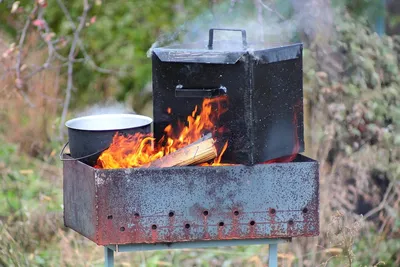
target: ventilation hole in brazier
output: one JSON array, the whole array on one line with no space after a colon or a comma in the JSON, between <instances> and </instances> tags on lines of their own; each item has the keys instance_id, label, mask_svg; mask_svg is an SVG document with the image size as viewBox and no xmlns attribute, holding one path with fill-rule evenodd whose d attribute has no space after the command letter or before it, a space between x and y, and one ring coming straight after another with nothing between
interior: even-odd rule
<instances>
[{"instance_id":1,"label":"ventilation hole in brazier","mask_svg":"<svg viewBox=\"0 0 400 267\"><path fill-rule=\"evenodd\" d=\"M120 227L120 231L122 232L126 230L125 229L124 227Z\"/></svg>"},{"instance_id":2,"label":"ventilation hole in brazier","mask_svg":"<svg viewBox=\"0 0 400 267\"><path fill-rule=\"evenodd\" d=\"M185 228L188 229L190 228L190 224L185 224Z\"/></svg>"},{"instance_id":3,"label":"ventilation hole in brazier","mask_svg":"<svg viewBox=\"0 0 400 267\"><path fill-rule=\"evenodd\" d=\"M234 211L234 215L237 216L239 215L239 211Z\"/></svg>"},{"instance_id":4,"label":"ventilation hole in brazier","mask_svg":"<svg viewBox=\"0 0 400 267\"><path fill-rule=\"evenodd\" d=\"M304 214L308 212L308 209L306 208L305 207L302 211Z\"/></svg>"},{"instance_id":5,"label":"ventilation hole in brazier","mask_svg":"<svg viewBox=\"0 0 400 267\"><path fill-rule=\"evenodd\" d=\"M110 216L106 216L108 217L106 218L110 220L114 218L113 217L112 215L108 215Z\"/></svg>"},{"instance_id":6,"label":"ventilation hole in brazier","mask_svg":"<svg viewBox=\"0 0 400 267\"><path fill-rule=\"evenodd\" d=\"M169 217L173 217L174 216L174 212L169 212Z\"/></svg>"},{"instance_id":7,"label":"ventilation hole in brazier","mask_svg":"<svg viewBox=\"0 0 400 267\"><path fill-rule=\"evenodd\" d=\"M252 226L255 225L255 221L251 220L253 221L250 221L250 225Z\"/></svg>"},{"instance_id":8,"label":"ventilation hole in brazier","mask_svg":"<svg viewBox=\"0 0 400 267\"><path fill-rule=\"evenodd\" d=\"M224 226L224 222L219 222L219 226L221 227Z\"/></svg>"},{"instance_id":9,"label":"ventilation hole in brazier","mask_svg":"<svg viewBox=\"0 0 400 267\"><path fill-rule=\"evenodd\" d=\"M293 225L294 223L294 222L291 218L288 222L289 225Z\"/></svg>"},{"instance_id":10,"label":"ventilation hole in brazier","mask_svg":"<svg viewBox=\"0 0 400 267\"><path fill-rule=\"evenodd\" d=\"M157 226L156 225L152 225L152 229L155 230L157 229Z\"/></svg>"},{"instance_id":11,"label":"ventilation hole in brazier","mask_svg":"<svg viewBox=\"0 0 400 267\"><path fill-rule=\"evenodd\" d=\"M277 213L276 212L276 210L272 208L271 210L270 208L270 213L273 214Z\"/></svg>"},{"instance_id":12,"label":"ventilation hole in brazier","mask_svg":"<svg viewBox=\"0 0 400 267\"><path fill-rule=\"evenodd\" d=\"M203 210L203 215L206 216L210 213L206 210L204 212Z\"/></svg>"}]
</instances>

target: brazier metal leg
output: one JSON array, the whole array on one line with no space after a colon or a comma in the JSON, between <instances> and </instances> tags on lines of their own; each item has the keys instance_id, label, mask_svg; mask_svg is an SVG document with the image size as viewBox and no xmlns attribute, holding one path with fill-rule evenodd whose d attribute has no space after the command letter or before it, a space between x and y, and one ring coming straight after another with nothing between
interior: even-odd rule
<instances>
[{"instance_id":1,"label":"brazier metal leg","mask_svg":"<svg viewBox=\"0 0 400 267\"><path fill-rule=\"evenodd\" d=\"M114 251L106 246L104 247L105 261L105 267L113 267L114 265Z\"/></svg>"},{"instance_id":2,"label":"brazier metal leg","mask_svg":"<svg viewBox=\"0 0 400 267\"><path fill-rule=\"evenodd\" d=\"M105 266L114 266L114 252L152 251L159 250L184 249L209 248L210 247L238 246L263 245L269 244L269 257L268 261L269 263L268 267L278 267L278 243L290 241L290 239L249 239L245 240L227 240L205 241L183 242L168 243L146 244L136 244L114 245L105 246Z\"/></svg>"},{"instance_id":3,"label":"brazier metal leg","mask_svg":"<svg viewBox=\"0 0 400 267\"><path fill-rule=\"evenodd\" d=\"M278 265L278 244L276 243L274 244L270 244L269 247L269 267L277 267Z\"/></svg>"}]
</instances>

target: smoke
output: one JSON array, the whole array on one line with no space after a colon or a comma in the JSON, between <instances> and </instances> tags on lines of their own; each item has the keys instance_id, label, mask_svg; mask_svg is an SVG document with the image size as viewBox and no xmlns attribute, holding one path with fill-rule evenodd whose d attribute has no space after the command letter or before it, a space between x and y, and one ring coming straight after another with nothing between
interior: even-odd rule
<instances>
[{"instance_id":1,"label":"smoke","mask_svg":"<svg viewBox=\"0 0 400 267\"><path fill-rule=\"evenodd\" d=\"M127 114L137 114L131 109L127 108L124 104L113 101L106 101L105 103L101 103L95 104L78 113L77 117L93 115L110 114L122 114L120 113Z\"/></svg>"},{"instance_id":2,"label":"smoke","mask_svg":"<svg viewBox=\"0 0 400 267\"><path fill-rule=\"evenodd\" d=\"M208 32L210 28L219 28L242 29L247 31L247 40L250 47L257 48L264 48L283 45L299 41L299 33L310 39L316 39L327 40L332 38L333 30L333 14L330 2L329 0L285 0L281 1L255 0L232 0L228 1L223 1L204 12L195 18L179 26L173 33L165 34L159 38L151 47L148 52L149 57L153 48L162 46L173 45L197 43L196 48L207 48L208 40ZM214 50L234 50L242 48L241 34L237 32L223 31L216 31L214 34Z\"/></svg>"},{"instance_id":3,"label":"smoke","mask_svg":"<svg viewBox=\"0 0 400 267\"><path fill-rule=\"evenodd\" d=\"M292 4L294 11L294 20L298 26L298 30L307 36L308 39L312 40L316 40L321 44L326 42L335 38L335 33L333 25L334 23L334 11L331 5L329 0L314 0L300 1L292 0Z\"/></svg>"}]
</instances>

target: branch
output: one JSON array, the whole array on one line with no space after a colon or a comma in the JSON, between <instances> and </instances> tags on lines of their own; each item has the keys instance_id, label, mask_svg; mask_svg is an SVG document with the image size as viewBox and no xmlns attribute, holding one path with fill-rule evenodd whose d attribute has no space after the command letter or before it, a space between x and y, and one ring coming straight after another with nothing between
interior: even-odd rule
<instances>
[{"instance_id":1,"label":"branch","mask_svg":"<svg viewBox=\"0 0 400 267\"><path fill-rule=\"evenodd\" d=\"M380 204L375 208L371 210L363 216L363 219L366 220L370 217L374 215L376 213L380 211L386 206L388 197L390 192L392 189L394 185L393 182L391 182L388 187L382 200Z\"/></svg>"},{"instance_id":2,"label":"branch","mask_svg":"<svg viewBox=\"0 0 400 267\"><path fill-rule=\"evenodd\" d=\"M73 88L73 67L75 56L75 50L79 40L79 35L85 25L87 14L90 8L89 3L88 5L88 0L83 0L84 8L81 16L80 21L78 26L74 32L74 37L70 49L68 57L68 73L67 71L68 76L67 81L66 96L64 102L63 108L60 125L60 140L63 136L63 126L65 122L68 111L69 106L71 97L71 91Z\"/></svg>"},{"instance_id":3,"label":"branch","mask_svg":"<svg viewBox=\"0 0 400 267\"><path fill-rule=\"evenodd\" d=\"M270 7L261 0L259 0L259 2L264 8L278 16L280 19L280 20L284 21L282 20L286 20L286 18L276 10Z\"/></svg>"},{"instance_id":4,"label":"branch","mask_svg":"<svg viewBox=\"0 0 400 267\"><path fill-rule=\"evenodd\" d=\"M27 31L31 23L31 19L38 9L38 8L37 4L32 10L28 16L28 17L22 30L18 46L18 51L16 61L16 67L15 65L16 71L16 86L19 91L27 103L32 107L34 107L34 104L30 101L28 96L25 93L22 88L23 86L23 81L21 78L20 67L21 69L21 58L23 46L26 37Z\"/></svg>"},{"instance_id":5,"label":"branch","mask_svg":"<svg viewBox=\"0 0 400 267\"><path fill-rule=\"evenodd\" d=\"M83 54L85 59L89 64L89 65L97 71L101 73L109 74L114 73L116 73L116 71L103 68L100 67L96 65L96 64L91 57L87 52L82 42L78 36L77 42ZM64 14L66 16L75 32L77 28L69 12L64 4L61 0L57 0L57 2Z\"/></svg>"},{"instance_id":6,"label":"branch","mask_svg":"<svg viewBox=\"0 0 400 267\"><path fill-rule=\"evenodd\" d=\"M47 43L49 50L49 58L54 53L57 58L62 61L67 61L67 58L66 58L59 54L54 46L53 41L52 43L51 39L46 38L49 33L50 35L50 29L47 23L44 19L43 16L43 12L39 12L39 17L43 22L45 33L44 35L41 31L40 34L42 39Z\"/></svg>"}]
</instances>

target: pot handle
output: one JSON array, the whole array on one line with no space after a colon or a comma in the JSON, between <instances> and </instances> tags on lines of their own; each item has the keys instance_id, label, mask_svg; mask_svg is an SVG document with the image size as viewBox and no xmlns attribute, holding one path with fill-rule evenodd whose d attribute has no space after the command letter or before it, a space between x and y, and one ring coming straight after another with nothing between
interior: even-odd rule
<instances>
[{"instance_id":1,"label":"pot handle","mask_svg":"<svg viewBox=\"0 0 400 267\"><path fill-rule=\"evenodd\" d=\"M87 158L103 151L107 149L108 147L94 153L81 157L77 158L67 159L63 158L63 154L65 149L69 143L69 141L67 141L64 145L61 151L60 152L59 157L61 161L74 161L82 159Z\"/></svg>"},{"instance_id":2,"label":"pot handle","mask_svg":"<svg viewBox=\"0 0 400 267\"><path fill-rule=\"evenodd\" d=\"M246 31L241 29L233 29L215 28L211 28L209 31L209 36L208 49L211 50L213 49L213 45L214 33L215 30L226 31L240 31L242 34L242 42L244 50L246 47L247 49Z\"/></svg>"}]
</instances>

